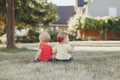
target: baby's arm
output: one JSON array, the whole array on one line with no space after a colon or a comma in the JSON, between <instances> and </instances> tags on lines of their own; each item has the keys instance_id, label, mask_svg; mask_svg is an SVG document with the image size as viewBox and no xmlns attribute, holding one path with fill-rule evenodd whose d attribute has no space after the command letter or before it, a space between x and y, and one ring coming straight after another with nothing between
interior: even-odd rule
<instances>
[{"instance_id":1,"label":"baby's arm","mask_svg":"<svg viewBox=\"0 0 120 80\"><path fill-rule=\"evenodd\" d=\"M68 53L72 54L74 50L74 47L70 45L69 50L68 48Z\"/></svg>"},{"instance_id":2,"label":"baby's arm","mask_svg":"<svg viewBox=\"0 0 120 80\"><path fill-rule=\"evenodd\" d=\"M52 54L57 54L57 50L54 48L53 47Z\"/></svg>"},{"instance_id":3,"label":"baby's arm","mask_svg":"<svg viewBox=\"0 0 120 80\"><path fill-rule=\"evenodd\" d=\"M36 61L37 59L41 53L42 51L43 50L39 49L36 54L35 59Z\"/></svg>"}]
</instances>

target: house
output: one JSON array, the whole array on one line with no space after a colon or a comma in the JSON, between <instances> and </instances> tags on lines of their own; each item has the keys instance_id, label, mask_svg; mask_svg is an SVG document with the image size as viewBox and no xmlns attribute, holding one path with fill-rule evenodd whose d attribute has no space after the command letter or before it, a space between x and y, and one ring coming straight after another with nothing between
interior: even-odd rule
<instances>
[{"instance_id":1,"label":"house","mask_svg":"<svg viewBox=\"0 0 120 80\"><path fill-rule=\"evenodd\" d=\"M120 4L119 6L120 0L92 0L92 2L86 2L83 0L75 0L76 2L75 6L58 6L58 11L59 19L55 22L51 24L51 27L55 27L63 29L67 29L68 26L67 23L70 17L74 16L76 14L81 16L85 15L83 16L98 17L111 16L116 17L118 16L119 18L120 14Z\"/></svg>"},{"instance_id":2,"label":"house","mask_svg":"<svg viewBox=\"0 0 120 80\"><path fill-rule=\"evenodd\" d=\"M51 27L60 29L65 30L67 29L68 25L68 23L67 23L70 17L74 16L76 14L80 16L84 16L97 17L111 16L116 17L120 17L120 4L119 6L120 0L93 0L93 2L86 2L83 0L75 0L76 2L75 6L58 6L58 9L59 19L55 22L51 24ZM108 36L106 37L112 40L114 39L115 40L120 40L120 35L119 37L120 33L119 32L117 33L109 31L107 34ZM85 34L84 36L88 37L92 35L93 33L93 35L96 39L97 40L101 40L101 37L99 32L93 31L91 32L86 32L86 36ZM87 0L89 1L91 0Z\"/></svg>"},{"instance_id":3,"label":"house","mask_svg":"<svg viewBox=\"0 0 120 80\"><path fill-rule=\"evenodd\" d=\"M76 2L75 7L75 11L77 15L81 16L85 15L83 16L87 16L88 15L87 10L87 5L88 3L83 0L75 0Z\"/></svg>"},{"instance_id":4,"label":"house","mask_svg":"<svg viewBox=\"0 0 120 80\"><path fill-rule=\"evenodd\" d=\"M56 28L63 29L61 30L66 30L68 26L68 22L69 18L74 16L75 13L74 6L58 6L58 13L59 19L55 22L51 24L51 27Z\"/></svg>"},{"instance_id":5,"label":"house","mask_svg":"<svg viewBox=\"0 0 120 80\"><path fill-rule=\"evenodd\" d=\"M94 0L94 2L88 4L88 15L94 17L101 16L99 17L105 16L109 16L118 17L119 16L120 18L120 0Z\"/></svg>"},{"instance_id":6,"label":"house","mask_svg":"<svg viewBox=\"0 0 120 80\"><path fill-rule=\"evenodd\" d=\"M77 15L82 16L98 17L110 16L115 17L120 17L120 4L119 6L120 0L93 0L93 2L89 2L87 3L83 1L85 0L76 0L76 4L75 9ZM102 40L100 39L104 40L103 39L100 34L100 31L98 30L86 30L83 32L82 30L80 33L81 39L83 39L83 40L90 37L90 38L94 38L94 40ZM120 40L120 36L118 35L120 35L120 31L118 32L110 31L109 30L106 34L104 39L107 40Z\"/></svg>"},{"instance_id":7,"label":"house","mask_svg":"<svg viewBox=\"0 0 120 80\"><path fill-rule=\"evenodd\" d=\"M84 0L76 0L76 7L75 5L76 9L76 13L80 15L84 15L92 17L101 17L108 16L119 17L120 15L120 7L119 3L120 5L120 0L93 0L92 2L86 3L85 4Z\"/></svg>"}]
</instances>

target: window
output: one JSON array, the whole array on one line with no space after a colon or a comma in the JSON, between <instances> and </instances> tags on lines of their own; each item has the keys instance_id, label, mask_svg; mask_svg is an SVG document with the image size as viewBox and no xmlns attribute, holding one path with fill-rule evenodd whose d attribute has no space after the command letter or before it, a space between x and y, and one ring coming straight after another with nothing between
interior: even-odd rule
<instances>
[{"instance_id":1,"label":"window","mask_svg":"<svg viewBox=\"0 0 120 80\"><path fill-rule=\"evenodd\" d=\"M87 16L87 8L85 7L78 7L77 12L78 15L82 16L84 16L82 15Z\"/></svg>"}]
</instances>

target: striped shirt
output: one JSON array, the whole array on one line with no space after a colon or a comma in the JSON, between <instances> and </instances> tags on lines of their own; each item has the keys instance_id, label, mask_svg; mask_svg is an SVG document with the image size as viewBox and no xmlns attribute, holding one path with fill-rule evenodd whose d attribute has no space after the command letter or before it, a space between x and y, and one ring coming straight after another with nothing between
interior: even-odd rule
<instances>
[{"instance_id":1,"label":"striped shirt","mask_svg":"<svg viewBox=\"0 0 120 80\"><path fill-rule=\"evenodd\" d=\"M61 60L66 60L71 58L72 57L70 53L68 53L68 50L72 48L71 47L69 44L57 44L57 46L56 44L54 48L57 52L57 54L55 56L56 59Z\"/></svg>"}]
</instances>

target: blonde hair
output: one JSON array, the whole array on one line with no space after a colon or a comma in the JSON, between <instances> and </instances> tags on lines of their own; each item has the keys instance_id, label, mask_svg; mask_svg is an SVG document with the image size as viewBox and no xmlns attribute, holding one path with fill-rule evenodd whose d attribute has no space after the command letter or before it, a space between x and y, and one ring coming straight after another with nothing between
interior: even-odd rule
<instances>
[{"instance_id":1,"label":"blonde hair","mask_svg":"<svg viewBox=\"0 0 120 80\"><path fill-rule=\"evenodd\" d=\"M62 31L63 32L59 32L57 36L57 41L61 43L68 35L67 33Z\"/></svg>"},{"instance_id":2,"label":"blonde hair","mask_svg":"<svg viewBox=\"0 0 120 80\"><path fill-rule=\"evenodd\" d=\"M44 32L40 34L39 39L41 42L45 42L45 43L49 42L51 38L49 33L45 32Z\"/></svg>"}]
</instances>

